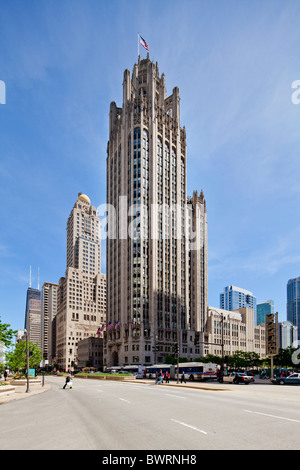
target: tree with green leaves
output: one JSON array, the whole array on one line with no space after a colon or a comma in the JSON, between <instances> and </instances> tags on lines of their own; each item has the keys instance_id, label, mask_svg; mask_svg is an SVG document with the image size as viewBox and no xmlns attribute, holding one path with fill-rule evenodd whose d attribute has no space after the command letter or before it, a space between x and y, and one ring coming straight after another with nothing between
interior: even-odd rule
<instances>
[{"instance_id":1,"label":"tree with green leaves","mask_svg":"<svg viewBox=\"0 0 300 470\"><path fill-rule=\"evenodd\" d=\"M11 329L9 324L2 323L0 318L0 342L2 342L3 343L5 347L9 347L13 344L13 340L17 333L17 331Z\"/></svg>"},{"instance_id":2,"label":"tree with green leaves","mask_svg":"<svg viewBox=\"0 0 300 470\"><path fill-rule=\"evenodd\" d=\"M26 341L21 341L15 345L14 350L6 354L6 363L11 370L17 371L26 370L27 366L27 354ZM42 353L36 344L29 342L29 368L38 368L42 357Z\"/></svg>"}]
</instances>

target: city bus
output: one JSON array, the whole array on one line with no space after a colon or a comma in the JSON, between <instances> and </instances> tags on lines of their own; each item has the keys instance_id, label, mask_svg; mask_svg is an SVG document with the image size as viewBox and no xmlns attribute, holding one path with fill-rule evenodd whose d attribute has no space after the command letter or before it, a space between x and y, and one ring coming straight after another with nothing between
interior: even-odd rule
<instances>
[{"instance_id":1,"label":"city bus","mask_svg":"<svg viewBox=\"0 0 300 470\"><path fill-rule=\"evenodd\" d=\"M122 373L135 374L133 375L138 374L140 366L138 365L127 365L122 367Z\"/></svg>"},{"instance_id":2,"label":"city bus","mask_svg":"<svg viewBox=\"0 0 300 470\"><path fill-rule=\"evenodd\" d=\"M162 371L162 372L164 376L167 371L170 375L170 379L173 379L175 375L175 366L170 364L158 364L154 365L148 366L146 368L146 378L153 379L155 379L156 375L157 372Z\"/></svg>"},{"instance_id":3,"label":"city bus","mask_svg":"<svg viewBox=\"0 0 300 470\"><path fill-rule=\"evenodd\" d=\"M184 375L185 380L194 381L201 381L216 379L217 377L217 365L212 363L190 362L184 363L179 363L179 379ZM175 373L175 377L177 380L177 366L175 366L176 370Z\"/></svg>"}]
</instances>

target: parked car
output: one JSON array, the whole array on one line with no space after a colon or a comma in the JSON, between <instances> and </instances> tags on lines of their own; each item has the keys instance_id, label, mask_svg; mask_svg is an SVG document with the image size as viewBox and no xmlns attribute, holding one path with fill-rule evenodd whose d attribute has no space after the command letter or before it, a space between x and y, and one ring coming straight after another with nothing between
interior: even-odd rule
<instances>
[{"instance_id":1,"label":"parked car","mask_svg":"<svg viewBox=\"0 0 300 470\"><path fill-rule=\"evenodd\" d=\"M227 375L225 375L218 380L221 382L228 383L232 383L236 384L240 383L249 384L250 382L250 377L242 373L234 372L231 373Z\"/></svg>"},{"instance_id":2,"label":"parked car","mask_svg":"<svg viewBox=\"0 0 300 470\"><path fill-rule=\"evenodd\" d=\"M243 375L247 376L250 382L253 383L255 382L254 376L249 374L250 373L244 372Z\"/></svg>"},{"instance_id":3,"label":"parked car","mask_svg":"<svg viewBox=\"0 0 300 470\"><path fill-rule=\"evenodd\" d=\"M272 383L275 384L279 384L281 385L286 384L293 385L300 384L300 373L294 373L286 377L277 377L272 380Z\"/></svg>"}]
</instances>

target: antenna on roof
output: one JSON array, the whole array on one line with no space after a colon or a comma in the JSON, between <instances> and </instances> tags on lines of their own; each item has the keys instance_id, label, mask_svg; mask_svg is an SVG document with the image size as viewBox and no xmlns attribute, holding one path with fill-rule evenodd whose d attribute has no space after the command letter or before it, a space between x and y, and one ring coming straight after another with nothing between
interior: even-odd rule
<instances>
[{"instance_id":1,"label":"antenna on roof","mask_svg":"<svg viewBox=\"0 0 300 470\"><path fill-rule=\"evenodd\" d=\"M31 264L30 267L30 277L29 286L31 289Z\"/></svg>"},{"instance_id":2,"label":"antenna on roof","mask_svg":"<svg viewBox=\"0 0 300 470\"><path fill-rule=\"evenodd\" d=\"M38 268L38 291L39 289L39 266Z\"/></svg>"}]
</instances>

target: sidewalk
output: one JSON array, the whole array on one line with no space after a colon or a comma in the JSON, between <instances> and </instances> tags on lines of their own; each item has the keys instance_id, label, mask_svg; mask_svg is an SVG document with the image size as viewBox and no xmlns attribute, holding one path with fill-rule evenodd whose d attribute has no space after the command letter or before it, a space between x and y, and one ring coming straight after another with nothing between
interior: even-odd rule
<instances>
[{"instance_id":1,"label":"sidewalk","mask_svg":"<svg viewBox=\"0 0 300 470\"><path fill-rule=\"evenodd\" d=\"M37 394L42 393L50 389L51 385L45 383L43 387L41 383L37 384L30 384L29 392L26 392L27 386L28 385L19 385L15 386L15 392L8 395L5 394L5 392L1 392L0 395L0 405L4 404L11 401L26 398Z\"/></svg>"}]
</instances>

